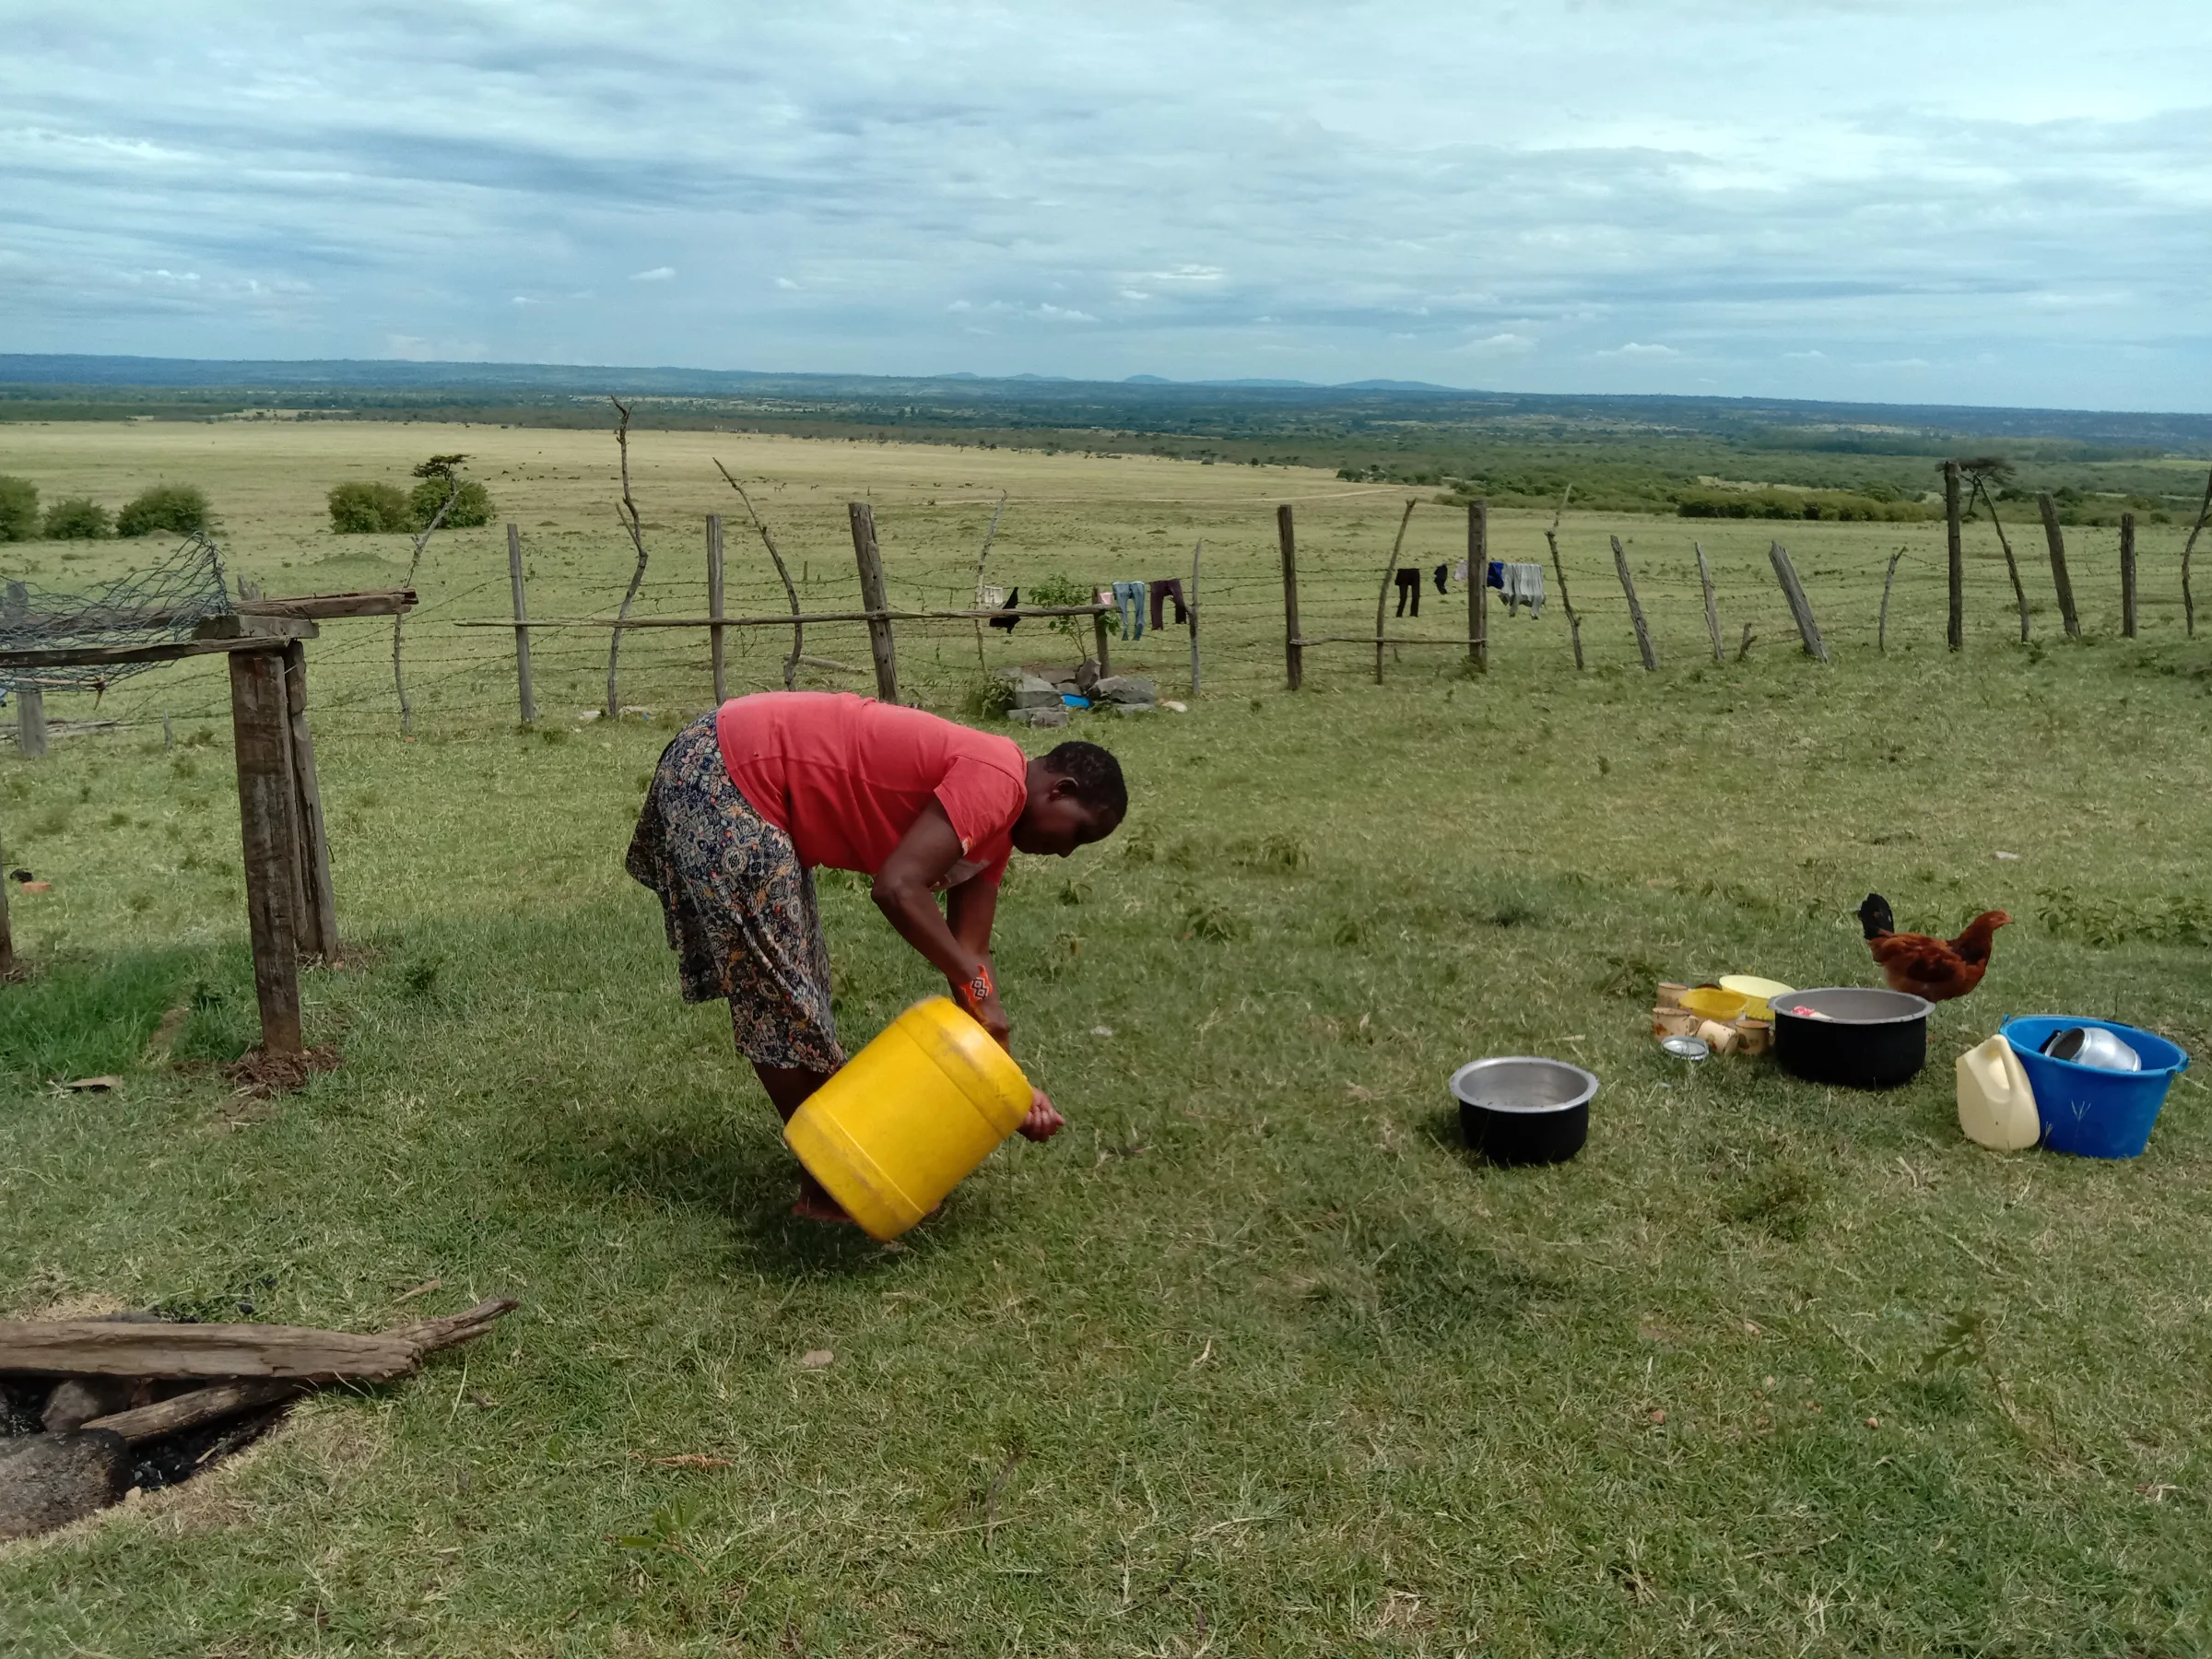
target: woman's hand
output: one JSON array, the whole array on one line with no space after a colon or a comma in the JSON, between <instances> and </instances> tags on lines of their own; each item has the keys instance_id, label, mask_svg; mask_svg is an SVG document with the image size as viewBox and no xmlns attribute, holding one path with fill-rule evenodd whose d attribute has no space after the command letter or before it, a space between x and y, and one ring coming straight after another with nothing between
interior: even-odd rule
<instances>
[{"instance_id":1,"label":"woman's hand","mask_svg":"<svg viewBox=\"0 0 2212 1659\"><path fill-rule=\"evenodd\" d=\"M1042 1142L1050 1138L1065 1125L1065 1121L1043 1091L1033 1088L1031 1107L1016 1132L1034 1142Z\"/></svg>"}]
</instances>

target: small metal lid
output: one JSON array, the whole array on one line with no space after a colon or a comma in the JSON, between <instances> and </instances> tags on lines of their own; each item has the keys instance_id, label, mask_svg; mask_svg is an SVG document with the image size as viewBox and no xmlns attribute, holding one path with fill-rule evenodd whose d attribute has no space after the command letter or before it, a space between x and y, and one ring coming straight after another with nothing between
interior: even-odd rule
<instances>
[{"instance_id":1,"label":"small metal lid","mask_svg":"<svg viewBox=\"0 0 2212 1659\"><path fill-rule=\"evenodd\" d=\"M1685 1034L1665 1038L1659 1045L1667 1053L1683 1060L1700 1061L1707 1059L1711 1053L1710 1045L1700 1038Z\"/></svg>"}]
</instances>

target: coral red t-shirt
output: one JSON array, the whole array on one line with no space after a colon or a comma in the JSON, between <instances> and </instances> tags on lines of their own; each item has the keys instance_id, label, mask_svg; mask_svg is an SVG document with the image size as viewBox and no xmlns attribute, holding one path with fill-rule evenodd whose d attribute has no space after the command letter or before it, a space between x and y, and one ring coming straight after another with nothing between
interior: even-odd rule
<instances>
[{"instance_id":1,"label":"coral red t-shirt","mask_svg":"<svg viewBox=\"0 0 2212 1659\"><path fill-rule=\"evenodd\" d=\"M926 713L849 693L766 692L728 700L717 712L717 737L731 779L759 815L789 834L803 863L875 875L934 796L961 840L962 856L940 885L952 887L978 876L996 886L1012 852L1010 834L1027 802L1027 758L1017 743Z\"/></svg>"}]
</instances>

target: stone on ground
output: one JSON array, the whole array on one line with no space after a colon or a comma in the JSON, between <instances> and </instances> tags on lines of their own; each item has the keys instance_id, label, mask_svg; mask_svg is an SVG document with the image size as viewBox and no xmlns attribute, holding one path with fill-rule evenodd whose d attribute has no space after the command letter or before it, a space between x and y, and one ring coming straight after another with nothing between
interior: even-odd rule
<instances>
[{"instance_id":1,"label":"stone on ground","mask_svg":"<svg viewBox=\"0 0 2212 1659\"><path fill-rule=\"evenodd\" d=\"M111 1430L82 1430L32 1435L0 1441L0 1539L29 1535L59 1526L116 1502L126 1488L131 1460L127 1441Z\"/></svg>"}]
</instances>

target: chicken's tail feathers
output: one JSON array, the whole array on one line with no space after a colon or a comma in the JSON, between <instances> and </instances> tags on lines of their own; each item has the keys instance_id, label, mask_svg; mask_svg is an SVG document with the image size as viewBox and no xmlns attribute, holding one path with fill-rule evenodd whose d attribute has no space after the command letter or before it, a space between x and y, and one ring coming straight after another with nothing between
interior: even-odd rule
<instances>
[{"instance_id":1,"label":"chicken's tail feathers","mask_svg":"<svg viewBox=\"0 0 2212 1659\"><path fill-rule=\"evenodd\" d=\"M1895 931L1894 916L1888 901L1877 893L1870 893L1859 907L1858 912L1865 939L1872 940Z\"/></svg>"}]
</instances>

